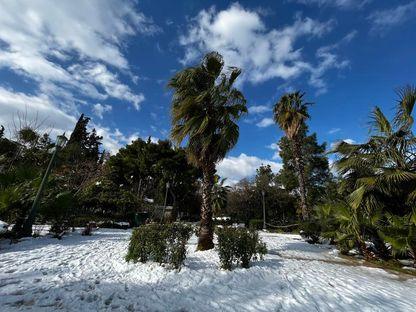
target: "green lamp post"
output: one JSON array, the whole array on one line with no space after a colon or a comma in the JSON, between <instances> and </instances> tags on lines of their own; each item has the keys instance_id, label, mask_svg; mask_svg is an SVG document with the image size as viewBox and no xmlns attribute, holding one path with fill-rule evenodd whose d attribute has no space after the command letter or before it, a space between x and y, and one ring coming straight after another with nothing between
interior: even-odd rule
<instances>
[{"instance_id":1,"label":"green lamp post","mask_svg":"<svg viewBox=\"0 0 416 312\"><path fill-rule=\"evenodd\" d=\"M63 135L59 135L56 140L55 147L50 160L47 168L45 172L40 185L28 216L24 222L22 227L22 231L21 236L32 236L32 226L35 219L39 202L44 188L47 182L47 180L52 169L58 150L62 149L65 145L68 140L64 133Z\"/></svg>"},{"instance_id":2,"label":"green lamp post","mask_svg":"<svg viewBox=\"0 0 416 312\"><path fill-rule=\"evenodd\" d=\"M164 206L162 215L161 219L161 223L163 223L165 215L167 204L167 200L168 192L170 185L170 184L168 181L166 184L166 191L165 195Z\"/></svg>"},{"instance_id":3,"label":"green lamp post","mask_svg":"<svg viewBox=\"0 0 416 312\"><path fill-rule=\"evenodd\" d=\"M263 190L261 191L262 195L262 199L263 213L263 230L266 230L266 220L265 205L265 191Z\"/></svg>"}]
</instances>

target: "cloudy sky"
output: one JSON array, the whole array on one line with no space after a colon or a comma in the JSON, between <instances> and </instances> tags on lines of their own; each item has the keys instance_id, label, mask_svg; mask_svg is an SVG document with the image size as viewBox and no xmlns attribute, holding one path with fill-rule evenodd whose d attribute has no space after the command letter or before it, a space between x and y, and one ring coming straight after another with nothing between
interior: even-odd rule
<instances>
[{"instance_id":1,"label":"cloudy sky","mask_svg":"<svg viewBox=\"0 0 416 312\"><path fill-rule=\"evenodd\" d=\"M240 121L240 139L238 144L218 166L219 172L233 182L252 175L260 164L270 164L276 172L280 167L276 143L282 134L272 122L271 107L284 92L300 89L306 92L306 99L312 102L310 128L317 133L320 141L330 144L338 140L362 141L368 132L368 115L373 105L379 105L390 115L395 104L395 88L415 82L416 56L416 0L303 0L219 2L198 0L188 1L160 1L78 0L64 1L42 0L0 0L0 123L10 129L19 116L38 121L53 134L71 130L80 114L84 113L92 118L92 124L104 138L104 148L114 153L121 146L138 137L168 138L170 126L169 112L171 93L166 87L167 81L178 70L198 62L204 53L215 50L223 54L227 65L242 67L243 74L238 84L248 99L249 114Z\"/></svg>"}]
</instances>

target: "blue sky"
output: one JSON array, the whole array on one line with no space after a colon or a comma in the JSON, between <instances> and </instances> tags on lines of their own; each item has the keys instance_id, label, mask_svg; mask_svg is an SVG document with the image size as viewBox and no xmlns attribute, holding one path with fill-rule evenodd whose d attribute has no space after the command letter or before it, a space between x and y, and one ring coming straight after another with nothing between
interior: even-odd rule
<instances>
[{"instance_id":1,"label":"blue sky","mask_svg":"<svg viewBox=\"0 0 416 312\"><path fill-rule=\"evenodd\" d=\"M415 83L416 56L416 0L297 0L275 1L115 1L108 0L76 1L14 1L0 0L0 123L11 129L20 119L34 120L53 135L63 131L70 131L82 111L92 118L91 124L103 135L104 148L113 152L136 137L167 138L170 127L169 113L171 93L166 87L167 80L177 71L186 66L196 64L207 51L216 50L225 56L226 65L242 67L243 73L238 85L248 100L249 114L240 121L240 139L237 145L218 166L219 173L233 182L252 175L261 163L270 164L275 171L281 167L274 145L283 134L271 121L271 107L284 92L300 89L306 92L306 99L314 104L311 108L310 130L318 133L319 141L330 144L338 140L363 141L368 132L368 116L373 106L378 105L388 114L392 114L396 98L394 90L402 85Z\"/></svg>"}]
</instances>

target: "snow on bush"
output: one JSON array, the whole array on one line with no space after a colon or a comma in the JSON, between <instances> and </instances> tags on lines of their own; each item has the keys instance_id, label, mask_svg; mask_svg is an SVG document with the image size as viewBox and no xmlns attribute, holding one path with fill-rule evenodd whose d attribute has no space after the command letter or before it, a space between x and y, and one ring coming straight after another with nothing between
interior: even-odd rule
<instances>
[{"instance_id":1,"label":"snow on bush","mask_svg":"<svg viewBox=\"0 0 416 312\"><path fill-rule=\"evenodd\" d=\"M186 257L186 244L191 235L192 229L190 226L178 223L171 224L150 224L142 226L134 230L131 237L126 258L127 261L141 262L154 261L160 264L167 264L176 269L180 269L184 262Z\"/></svg>"},{"instance_id":2,"label":"snow on bush","mask_svg":"<svg viewBox=\"0 0 416 312\"><path fill-rule=\"evenodd\" d=\"M231 270L234 263L236 265L240 264L244 268L249 268L251 259L255 260L259 257L263 259L263 255L267 253L266 245L260 239L257 232L252 230L248 230L244 228L223 227L217 229L218 241L218 247L217 247L222 269Z\"/></svg>"},{"instance_id":3,"label":"snow on bush","mask_svg":"<svg viewBox=\"0 0 416 312\"><path fill-rule=\"evenodd\" d=\"M0 220L0 234L3 234L7 232L8 230L8 224L5 222Z\"/></svg>"}]
</instances>

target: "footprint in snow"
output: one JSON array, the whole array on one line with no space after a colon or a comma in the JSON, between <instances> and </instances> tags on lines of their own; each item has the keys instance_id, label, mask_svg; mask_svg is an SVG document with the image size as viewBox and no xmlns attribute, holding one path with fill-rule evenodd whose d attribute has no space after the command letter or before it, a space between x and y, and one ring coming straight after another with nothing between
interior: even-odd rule
<instances>
[{"instance_id":1,"label":"footprint in snow","mask_svg":"<svg viewBox=\"0 0 416 312\"><path fill-rule=\"evenodd\" d=\"M13 306L17 307L26 306L30 306L34 305L35 302L34 299L29 299L31 300L19 300L11 304Z\"/></svg>"},{"instance_id":2,"label":"footprint in snow","mask_svg":"<svg viewBox=\"0 0 416 312\"><path fill-rule=\"evenodd\" d=\"M111 296L104 301L105 305L110 305L113 299L114 295L114 292Z\"/></svg>"},{"instance_id":3,"label":"footprint in snow","mask_svg":"<svg viewBox=\"0 0 416 312\"><path fill-rule=\"evenodd\" d=\"M93 302L98 300L98 295L96 294L91 294L87 296L86 301L89 303Z\"/></svg>"},{"instance_id":4,"label":"footprint in snow","mask_svg":"<svg viewBox=\"0 0 416 312\"><path fill-rule=\"evenodd\" d=\"M8 295L17 296L25 295L23 294L25 293L21 290L18 290L8 293Z\"/></svg>"},{"instance_id":5,"label":"footprint in snow","mask_svg":"<svg viewBox=\"0 0 416 312\"><path fill-rule=\"evenodd\" d=\"M20 280L4 279L0 284L0 288L8 285L18 284L22 282L21 280Z\"/></svg>"}]
</instances>

